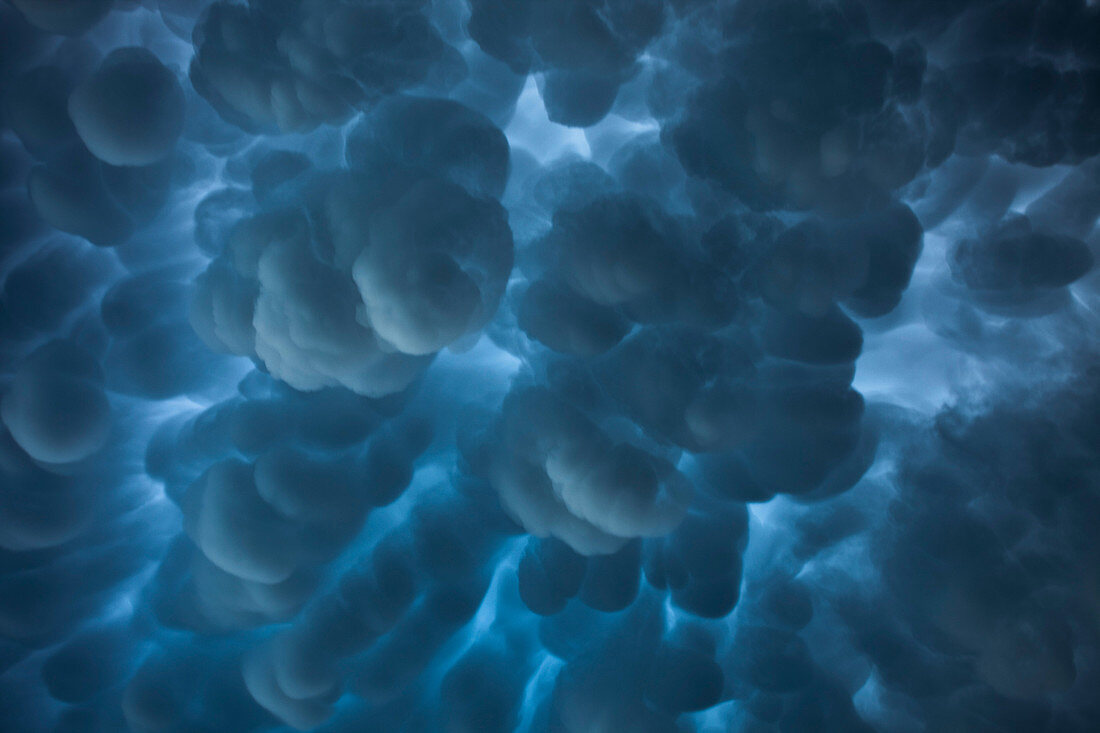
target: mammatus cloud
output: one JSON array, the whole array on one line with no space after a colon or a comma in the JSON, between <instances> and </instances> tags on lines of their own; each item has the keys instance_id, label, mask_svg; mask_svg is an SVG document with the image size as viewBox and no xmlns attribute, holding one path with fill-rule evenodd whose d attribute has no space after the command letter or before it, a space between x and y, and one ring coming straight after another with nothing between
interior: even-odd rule
<instances>
[{"instance_id":1,"label":"mammatus cloud","mask_svg":"<svg viewBox=\"0 0 1100 733\"><path fill-rule=\"evenodd\" d=\"M39 733L490 732L1096 731L1100 550L1091 523L1099 504L1097 220L1100 216L1100 10L1081 0L522 0L7 0L0 12L0 729Z\"/></svg>"}]
</instances>

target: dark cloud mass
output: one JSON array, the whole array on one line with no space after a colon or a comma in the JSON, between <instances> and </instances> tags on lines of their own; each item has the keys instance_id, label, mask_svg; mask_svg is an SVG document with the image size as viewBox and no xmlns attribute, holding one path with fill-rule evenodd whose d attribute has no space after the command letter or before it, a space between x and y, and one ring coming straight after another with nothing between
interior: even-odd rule
<instances>
[{"instance_id":1,"label":"dark cloud mass","mask_svg":"<svg viewBox=\"0 0 1100 733\"><path fill-rule=\"evenodd\" d=\"M920 733L1091 733L1100 729L1100 274L1100 5L1084 0L0 0L0 733Z\"/></svg>"}]
</instances>

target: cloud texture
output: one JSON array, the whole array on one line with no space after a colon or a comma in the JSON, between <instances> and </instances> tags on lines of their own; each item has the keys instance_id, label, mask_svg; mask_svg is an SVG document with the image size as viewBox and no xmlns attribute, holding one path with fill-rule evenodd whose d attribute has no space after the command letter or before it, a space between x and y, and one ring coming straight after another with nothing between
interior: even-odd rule
<instances>
[{"instance_id":1,"label":"cloud texture","mask_svg":"<svg viewBox=\"0 0 1100 733\"><path fill-rule=\"evenodd\" d=\"M1093 525L1100 503L1100 274L1100 9L1082 0L9 0L0 4L0 729L33 733L485 733L1091 732L1100 728L1100 548Z\"/></svg>"}]
</instances>

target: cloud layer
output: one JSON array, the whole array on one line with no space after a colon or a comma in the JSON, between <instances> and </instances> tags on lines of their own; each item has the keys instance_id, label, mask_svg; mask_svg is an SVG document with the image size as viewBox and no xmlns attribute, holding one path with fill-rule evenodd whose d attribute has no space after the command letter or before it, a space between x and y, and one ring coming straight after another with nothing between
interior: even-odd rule
<instances>
[{"instance_id":1,"label":"cloud layer","mask_svg":"<svg viewBox=\"0 0 1100 733\"><path fill-rule=\"evenodd\" d=\"M53 0L8 0L0 15L0 728L39 733L489 732L792 733L803 731L1096 731L1100 725L1100 549L1091 522L1100 507L1097 228L1100 203L1100 10L1082 0Z\"/></svg>"}]
</instances>

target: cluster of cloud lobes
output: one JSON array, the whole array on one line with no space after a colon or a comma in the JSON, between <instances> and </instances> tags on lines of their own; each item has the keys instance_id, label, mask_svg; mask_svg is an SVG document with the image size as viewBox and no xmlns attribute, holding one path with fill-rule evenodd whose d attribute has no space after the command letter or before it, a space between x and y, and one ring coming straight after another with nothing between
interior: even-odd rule
<instances>
[{"instance_id":1,"label":"cluster of cloud lobes","mask_svg":"<svg viewBox=\"0 0 1100 733\"><path fill-rule=\"evenodd\" d=\"M7 0L0 5L0 729L30 733L394 733L705 733L1091 731L1100 729L1100 295L1100 9L1083 0Z\"/></svg>"}]
</instances>

